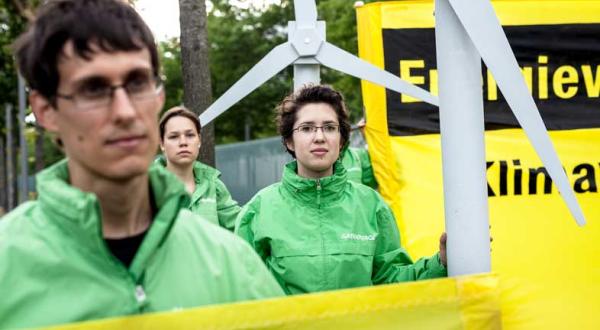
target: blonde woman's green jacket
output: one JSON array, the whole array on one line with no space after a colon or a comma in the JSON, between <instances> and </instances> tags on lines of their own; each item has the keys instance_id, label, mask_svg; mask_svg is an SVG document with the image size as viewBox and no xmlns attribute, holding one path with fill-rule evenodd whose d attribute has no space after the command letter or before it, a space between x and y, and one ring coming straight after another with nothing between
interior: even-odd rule
<instances>
[{"instance_id":1,"label":"blonde woman's green jacket","mask_svg":"<svg viewBox=\"0 0 600 330\"><path fill-rule=\"evenodd\" d=\"M262 190L241 210L236 223L236 233L249 242L263 260L287 294L295 294L442 277L447 275L446 269L440 262L438 253L430 258L423 258L414 263L401 245L396 222L389 208L376 191L364 185L348 181L345 170L338 160L333 175L320 179L306 179L297 175L297 162L286 164L281 182L272 185Z\"/></svg>"},{"instance_id":2,"label":"blonde woman's green jacket","mask_svg":"<svg viewBox=\"0 0 600 330\"><path fill-rule=\"evenodd\" d=\"M222 174L216 169L197 161L195 161L193 170L196 188L192 194L190 202L187 208L211 222L227 229L233 231L235 224L235 220L241 208L236 201L232 199L231 195L225 185L219 178ZM164 157L158 157L156 162L166 167L166 162Z\"/></svg>"},{"instance_id":3,"label":"blonde woman's green jacket","mask_svg":"<svg viewBox=\"0 0 600 330\"><path fill-rule=\"evenodd\" d=\"M83 192L69 185L67 165L64 161L38 174L37 178L38 200L24 204L0 220L0 328L36 327L95 319L224 303L283 295L282 291L262 262L245 242L224 229L214 225L185 209L190 200L181 183L170 173L159 166L153 166L149 171L149 183L156 211L153 221L128 269L109 251L103 238L99 204L94 194Z\"/></svg>"}]
</instances>

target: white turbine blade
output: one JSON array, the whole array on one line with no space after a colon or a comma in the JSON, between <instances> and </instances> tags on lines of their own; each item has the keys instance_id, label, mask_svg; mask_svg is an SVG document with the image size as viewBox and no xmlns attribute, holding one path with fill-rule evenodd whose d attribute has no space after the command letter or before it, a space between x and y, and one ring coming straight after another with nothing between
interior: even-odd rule
<instances>
[{"instance_id":1,"label":"white turbine blade","mask_svg":"<svg viewBox=\"0 0 600 330\"><path fill-rule=\"evenodd\" d=\"M492 73L507 102L524 130L558 189L579 226L586 224L585 219L550 139L533 98L529 92L515 57L490 2L486 0L449 0L452 7L487 66Z\"/></svg>"},{"instance_id":2,"label":"white turbine blade","mask_svg":"<svg viewBox=\"0 0 600 330\"><path fill-rule=\"evenodd\" d=\"M285 43L277 46L273 49L232 86L204 112L200 116L200 121L203 126L209 123L218 116L247 95L292 63L299 57L290 43Z\"/></svg>"},{"instance_id":3,"label":"white turbine blade","mask_svg":"<svg viewBox=\"0 0 600 330\"><path fill-rule=\"evenodd\" d=\"M311 25L315 25L317 20L317 15L316 0L294 0L295 19L299 26Z\"/></svg>"},{"instance_id":4,"label":"white turbine blade","mask_svg":"<svg viewBox=\"0 0 600 330\"><path fill-rule=\"evenodd\" d=\"M438 106L439 102L437 97L431 94L425 90L414 85L355 56L331 44L324 42L316 55L316 59L322 64L339 71L383 86L391 90L411 96L433 105Z\"/></svg>"}]
</instances>

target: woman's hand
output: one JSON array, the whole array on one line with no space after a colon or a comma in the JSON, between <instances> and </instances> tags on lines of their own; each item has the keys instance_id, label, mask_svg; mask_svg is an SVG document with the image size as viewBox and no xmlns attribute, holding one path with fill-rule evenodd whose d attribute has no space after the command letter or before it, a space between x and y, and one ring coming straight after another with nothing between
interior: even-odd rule
<instances>
[{"instance_id":1,"label":"woman's hand","mask_svg":"<svg viewBox=\"0 0 600 330\"><path fill-rule=\"evenodd\" d=\"M447 235L445 231L441 236L440 238L439 251L440 260L444 267L447 267L447 260L446 249Z\"/></svg>"},{"instance_id":2,"label":"woman's hand","mask_svg":"<svg viewBox=\"0 0 600 330\"><path fill-rule=\"evenodd\" d=\"M439 251L440 260L444 267L447 267L447 256L446 251L447 235L445 231L441 236L440 238ZM493 239L490 235L490 243L493 242ZM491 251L491 246L490 248L490 253ZM491 229L491 224L490 227Z\"/></svg>"}]
</instances>

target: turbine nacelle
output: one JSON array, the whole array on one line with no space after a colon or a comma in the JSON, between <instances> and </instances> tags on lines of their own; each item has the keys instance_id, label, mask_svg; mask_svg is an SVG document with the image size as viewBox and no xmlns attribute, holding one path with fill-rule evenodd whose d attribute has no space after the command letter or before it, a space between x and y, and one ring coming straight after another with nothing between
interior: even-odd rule
<instances>
[{"instance_id":1,"label":"turbine nacelle","mask_svg":"<svg viewBox=\"0 0 600 330\"><path fill-rule=\"evenodd\" d=\"M325 22L316 22L315 26L311 27L298 27L297 22L289 22L288 27L288 40L296 51L299 57L313 57L317 55L321 46L325 41Z\"/></svg>"}]
</instances>

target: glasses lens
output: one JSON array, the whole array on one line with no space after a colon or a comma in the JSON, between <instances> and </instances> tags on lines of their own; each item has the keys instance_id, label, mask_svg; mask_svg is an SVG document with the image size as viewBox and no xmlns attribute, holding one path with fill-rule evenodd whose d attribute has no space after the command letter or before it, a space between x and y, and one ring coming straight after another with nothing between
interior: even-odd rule
<instances>
[{"instance_id":1,"label":"glasses lens","mask_svg":"<svg viewBox=\"0 0 600 330\"><path fill-rule=\"evenodd\" d=\"M337 125L326 125L322 127L324 134L333 134L337 133L339 126Z\"/></svg>"},{"instance_id":2,"label":"glasses lens","mask_svg":"<svg viewBox=\"0 0 600 330\"><path fill-rule=\"evenodd\" d=\"M315 126L309 125L305 125L298 127L298 131L303 134L311 134L316 130Z\"/></svg>"},{"instance_id":3,"label":"glasses lens","mask_svg":"<svg viewBox=\"0 0 600 330\"><path fill-rule=\"evenodd\" d=\"M145 99L157 95L157 83L154 78L146 77L139 77L131 80L126 83L124 87L130 97L134 99Z\"/></svg>"},{"instance_id":4,"label":"glasses lens","mask_svg":"<svg viewBox=\"0 0 600 330\"><path fill-rule=\"evenodd\" d=\"M73 99L77 108L83 110L88 110L105 107L109 105L111 100L111 94L99 95L92 97L85 96L75 94Z\"/></svg>"},{"instance_id":5,"label":"glasses lens","mask_svg":"<svg viewBox=\"0 0 600 330\"><path fill-rule=\"evenodd\" d=\"M76 89L72 96L73 101L76 103L77 107L84 110L106 105L110 101L112 90L109 84L107 84L103 79L95 78L86 81Z\"/></svg>"}]
</instances>

